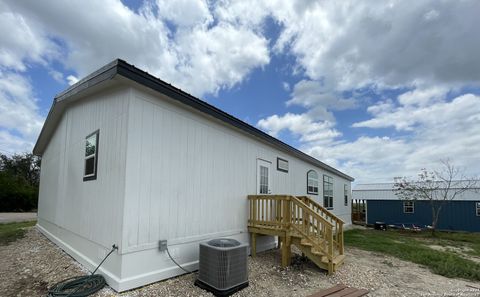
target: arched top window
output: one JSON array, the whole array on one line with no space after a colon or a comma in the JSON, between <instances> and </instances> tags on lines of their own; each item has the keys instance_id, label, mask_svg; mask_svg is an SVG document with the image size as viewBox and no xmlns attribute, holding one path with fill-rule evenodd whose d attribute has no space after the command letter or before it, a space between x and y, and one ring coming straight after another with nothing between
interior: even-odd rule
<instances>
[{"instance_id":1,"label":"arched top window","mask_svg":"<svg viewBox=\"0 0 480 297\"><path fill-rule=\"evenodd\" d=\"M319 185L318 178L318 174L316 171L312 170L311 170L307 172L307 194L312 194L317 195L318 193L318 183Z\"/></svg>"}]
</instances>

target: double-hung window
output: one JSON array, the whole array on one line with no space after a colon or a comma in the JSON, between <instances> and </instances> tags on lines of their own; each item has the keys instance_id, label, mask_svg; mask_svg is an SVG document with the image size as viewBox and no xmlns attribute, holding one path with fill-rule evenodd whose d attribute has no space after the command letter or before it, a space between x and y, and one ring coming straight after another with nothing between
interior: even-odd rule
<instances>
[{"instance_id":1,"label":"double-hung window","mask_svg":"<svg viewBox=\"0 0 480 297\"><path fill-rule=\"evenodd\" d=\"M98 130L91 134L86 137L85 153L84 164L84 172L83 179L84 181L91 180L95 180L97 176L98 152L99 131Z\"/></svg>"},{"instance_id":2,"label":"double-hung window","mask_svg":"<svg viewBox=\"0 0 480 297\"><path fill-rule=\"evenodd\" d=\"M403 204L403 209L404 213L414 213L414 202L412 201L404 201Z\"/></svg>"},{"instance_id":3,"label":"double-hung window","mask_svg":"<svg viewBox=\"0 0 480 297\"><path fill-rule=\"evenodd\" d=\"M329 176L325 175L323 177L323 191L324 207L328 209L332 209L333 207L333 178Z\"/></svg>"},{"instance_id":4,"label":"double-hung window","mask_svg":"<svg viewBox=\"0 0 480 297\"><path fill-rule=\"evenodd\" d=\"M318 195L318 175L316 171L312 170L311 170L307 172L307 194L311 194Z\"/></svg>"}]
</instances>

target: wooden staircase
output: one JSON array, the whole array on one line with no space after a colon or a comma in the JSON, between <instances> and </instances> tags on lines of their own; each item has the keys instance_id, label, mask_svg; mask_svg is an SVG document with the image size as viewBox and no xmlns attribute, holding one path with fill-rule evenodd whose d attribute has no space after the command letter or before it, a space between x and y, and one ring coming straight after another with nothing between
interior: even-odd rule
<instances>
[{"instance_id":1,"label":"wooden staircase","mask_svg":"<svg viewBox=\"0 0 480 297\"><path fill-rule=\"evenodd\" d=\"M289 266L291 258L291 244L295 245L306 256L319 267L326 270L331 274L342 264L345 258L344 251L343 226L344 222L326 209L308 197L304 196L280 195L248 195L249 209L248 229L251 234L251 254L255 257L256 249L256 236L260 234L265 235L278 236L282 251L282 266Z\"/></svg>"}]
</instances>

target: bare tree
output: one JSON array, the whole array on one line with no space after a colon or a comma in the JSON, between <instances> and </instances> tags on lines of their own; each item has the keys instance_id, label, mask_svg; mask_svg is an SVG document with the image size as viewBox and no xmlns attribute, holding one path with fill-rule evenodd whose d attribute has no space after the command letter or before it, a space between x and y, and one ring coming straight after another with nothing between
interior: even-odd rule
<instances>
[{"instance_id":1,"label":"bare tree","mask_svg":"<svg viewBox=\"0 0 480 297\"><path fill-rule=\"evenodd\" d=\"M460 169L452 164L447 160L440 160L442 166L440 170L429 171L425 168L421 169L417 180L410 180L405 177L401 178L395 178L394 189L395 194L402 200L421 200L429 202L432 210L432 235L438 227L438 222L441 210L449 202L457 198L463 193L470 190L477 192L480 185L478 178L470 177L466 177Z\"/></svg>"}]
</instances>

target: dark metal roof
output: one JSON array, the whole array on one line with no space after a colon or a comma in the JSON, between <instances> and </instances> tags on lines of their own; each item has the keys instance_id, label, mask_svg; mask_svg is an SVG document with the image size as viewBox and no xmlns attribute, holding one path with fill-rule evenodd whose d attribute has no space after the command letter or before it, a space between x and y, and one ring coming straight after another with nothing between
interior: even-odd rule
<instances>
[{"instance_id":1,"label":"dark metal roof","mask_svg":"<svg viewBox=\"0 0 480 297\"><path fill-rule=\"evenodd\" d=\"M189 94L120 59L117 59L94 72L86 77L55 97L54 102L35 146L34 154L42 154L46 142L43 138L47 137L45 130L56 104L78 93L88 89L100 83L111 79L117 75L127 78L139 84L163 94L173 99L220 120L245 132L267 142L281 150L307 162L352 181L355 179L330 166L273 137L264 132L217 108L212 105ZM43 140L42 145L39 144Z\"/></svg>"}]
</instances>

